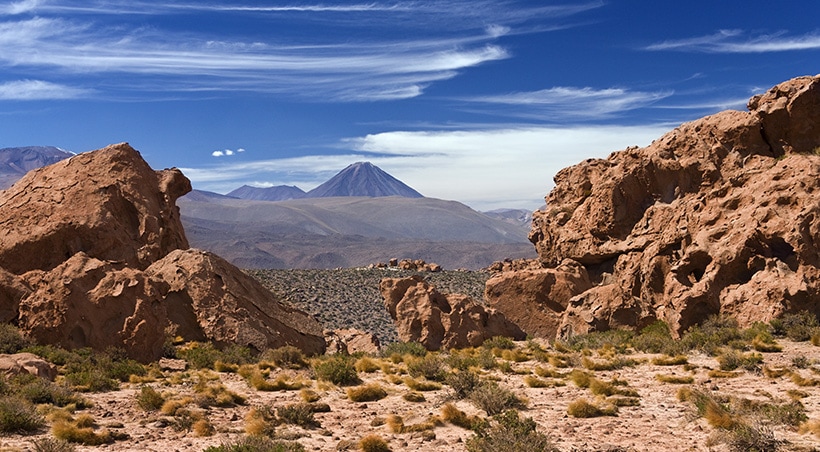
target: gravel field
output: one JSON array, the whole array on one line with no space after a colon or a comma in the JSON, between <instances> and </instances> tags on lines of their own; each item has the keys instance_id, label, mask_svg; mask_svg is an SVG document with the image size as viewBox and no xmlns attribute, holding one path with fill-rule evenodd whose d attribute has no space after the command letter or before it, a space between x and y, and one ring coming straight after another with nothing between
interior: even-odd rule
<instances>
[{"instance_id":1,"label":"gravel field","mask_svg":"<svg viewBox=\"0 0 820 452\"><path fill-rule=\"evenodd\" d=\"M445 271L433 273L394 269L347 268L331 270L272 270L245 270L269 289L294 306L307 312L319 321L326 329L355 328L375 334L383 344L398 341L396 330L384 306L379 290L379 283L382 278L408 277L419 273L441 292L466 294L483 303L484 284L490 275L483 271Z\"/></svg>"}]
</instances>

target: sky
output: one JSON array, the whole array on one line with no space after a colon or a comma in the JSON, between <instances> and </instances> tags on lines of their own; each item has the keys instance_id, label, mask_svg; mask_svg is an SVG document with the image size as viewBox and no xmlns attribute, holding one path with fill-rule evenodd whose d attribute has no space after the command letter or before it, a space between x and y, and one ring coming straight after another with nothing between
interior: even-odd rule
<instances>
[{"instance_id":1,"label":"sky","mask_svg":"<svg viewBox=\"0 0 820 452\"><path fill-rule=\"evenodd\" d=\"M820 2L737 0L709 1L567 0L306 1L200 0L186 2L89 0L0 0L0 147L53 145L76 153L128 141L155 168L180 167L196 189L225 193L242 185L296 185L307 192L352 163L368 160L428 197L458 200L478 210L541 207L559 169L631 146L644 146L680 124L726 109L744 110L748 98L792 77L820 74Z\"/></svg>"}]
</instances>

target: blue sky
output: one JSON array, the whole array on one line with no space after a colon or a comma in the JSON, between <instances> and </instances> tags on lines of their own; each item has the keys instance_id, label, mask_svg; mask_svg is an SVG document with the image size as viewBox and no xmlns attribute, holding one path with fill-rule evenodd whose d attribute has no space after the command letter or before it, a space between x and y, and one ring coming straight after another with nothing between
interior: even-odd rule
<instances>
[{"instance_id":1,"label":"blue sky","mask_svg":"<svg viewBox=\"0 0 820 452\"><path fill-rule=\"evenodd\" d=\"M296 185L308 191L349 164L367 159L427 196L459 200L481 211L501 207L538 208L551 186L554 173L568 165L630 146L647 144L680 123L725 109L744 109L747 98L793 76L820 74L820 1L640 1L636 0L542 1L439 0L435 1L211 1L167 2L88 0L0 0L0 146L53 145L78 153L125 140L138 149L154 168L180 167L197 188L224 193L241 185Z\"/></svg>"}]
</instances>

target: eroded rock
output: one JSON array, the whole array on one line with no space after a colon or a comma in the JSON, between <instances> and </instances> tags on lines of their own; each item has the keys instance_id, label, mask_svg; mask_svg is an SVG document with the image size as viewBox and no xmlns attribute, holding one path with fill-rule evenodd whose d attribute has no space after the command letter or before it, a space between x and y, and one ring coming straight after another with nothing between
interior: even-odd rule
<instances>
[{"instance_id":1,"label":"eroded rock","mask_svg":"<svg viewBox=\"0 0 820 452\"><path fill-rule=\"evenodd\" d=\"M476 303L472 298L459 294L442 294L426 282L421 276L416 275L408 278L384 278L380 284L380 290L386 307L397 328L400 340L407 342L412 341L421 343L429 350L456 348L481 345L485 340L495 336L507 336L521 341L526 336L521 329L499 312Z\"/></svg>"}]
</instances>

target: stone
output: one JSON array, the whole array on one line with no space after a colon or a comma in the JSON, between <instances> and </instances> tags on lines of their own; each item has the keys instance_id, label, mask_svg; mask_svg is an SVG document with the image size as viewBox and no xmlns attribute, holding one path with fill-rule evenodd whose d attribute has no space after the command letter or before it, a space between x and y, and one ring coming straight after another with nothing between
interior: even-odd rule
<instances>
[{"instance_id":1,"label":"stone","mask_svg":"<svg viewBox=\"0 0 820 452\"><path fill-rule=\"evenodd\" d=\"M0 354L0 375L4 375L7 377L11 377L22 374L29 374L52 381L56 378L58 371L55 365L31 353L17 353L15 354Z\"/></svg>"},{"instance_id":2,"label":"stone","mask_svg":"<svg viewBox=\"0 0 820 452\"><path fill-rule=\"evenodd\" d=\"M381 351L380 341L374 334L356 329L338 329L325 332L325 338L327 346L327 354L347 354L360 353L377 354Z\"/></svg>"},{"instance_id":3,"label":"stone","mask_svg":"<svg viewBox=\"0 0 820 452\"><path fill-rule=\"evenodd\" d=\"M574 293L563 311L550 308L539 313L545 326L528 328L548 334L557 323L559 336L620 327L638 328L656 319L666 322L675 335L717 313L736 317L744 328L756 321L768 321L785 313L806 310L820 315L820 204L820 84L820 75L789 80L750 100L749 111L726 111L683 124L644 148L632 147L611 154L607 159L590 159L556 173L554 189L546 196L546 207L534 213L530 239L536 248L542 268L557 271L568 259L583 266L589 278L590 287L575 286L565 292ZM504 276L511 290L505 302L494 304L506 314L518 290L522 303L532 304L534 294L548 300L554 287L532 276L533 270L519 270L519 277Z\"/></svg>"},{"instance_id":4,"label":"stone","mask_svg":"<svg viewBox=\"0 0 820 452\"><path fill-rule=\"evenodd\" d=\"M442 294L417 275L407 278L384 278L380 283L380 290L387 310L396 325L399 337L403 341L408 342L412 341L420 343L429 350L460 348L481 345L485 340L495 336L503 336L521 340L526 336L520 328L496 310L482 306L466 295L458 294Z\"/></svg>"}]
</instances>

